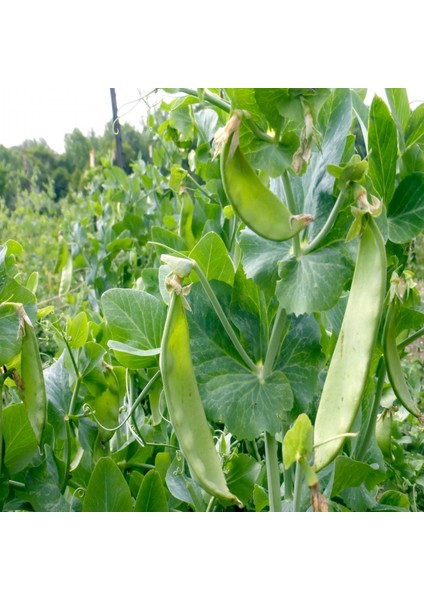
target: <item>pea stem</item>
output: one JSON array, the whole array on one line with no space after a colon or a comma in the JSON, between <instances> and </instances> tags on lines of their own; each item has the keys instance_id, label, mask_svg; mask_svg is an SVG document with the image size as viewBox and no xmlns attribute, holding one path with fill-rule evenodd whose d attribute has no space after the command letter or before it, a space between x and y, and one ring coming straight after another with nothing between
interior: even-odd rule
<instances>
[{"instance_id":1,"label":"pea stem","mask_svg":"<svg viewBox=\"0 0 424 600\"><path fill-rule=\"evenodd\" d=\"M293 512L300 512L301 501L302 481L302 477L303 471L299 459L296 463L295 474L294 487L293 508Z\"/></svg>"},{"instance_id":2,"label":"pea stem","mask_svg":"<svg viewBox=\"0 0 424 600\"><path fill-rule=\"evenodd\" d=\"M317 235L303 250L303 254L307 254L315 250L330 231L335 221L341 207L345 199L346 195L346 191L341 191L324 225L320 231Z\"/></svg>"},{"instance_id":3,"label":"pea stem","mask_svg":"<svg viewBox=\"0 0 424 600\"><path fill-rule=\"evenodd\" d=\"M203 93L203 98L213 105L227 112L231 112L231 105L227 102L216 95L209 92L205 90ZM186 88L177 88L179 92L196 97L200 99L199 93L196 89Z\"/></svg>"},{"instance_id":4,"label":"pea stem","mask_svg":"<svg viewBox=\"0 0 424 600\"><path fill-rule=\"evenodd\" d=\"M225 330L233 343L241 358L253 373L258 374L258 367L249 356L238 339L216 296L205 275L197 263L193 260L193 268L197 275L214 309Z\"/></svg>"},{"instance_id":5,"label":"pea stem","mask_svg":"<svg viewBox=\"0 0 424 600\"><path fill-rule=\"evenodd\" d=\"M286 311L280 306L277 311L274 321L270 337L267 351L263 367L262 374L263 379L266 379L272 372L273 367L280 348L287 316Z\"/></svg>"},{"instance_id":6,"label":"pea stem","mask_svg":"<svg viewBox=\"0 0 424 600\"><path fill-rule=\"evenodd\" d=\"M269 502L270 512L282 512L280 485L280 474L278 460L278 445L274 435L265 432L264 440L265 442L265 456L267 476Z\"/></svg>"},{"instance_id":7,"label":"pea stem","mask_svg":"<svg viewBox=\"0 0 424 600\"><path fill-rule=\"evenodd\" d=\"M81 383L81 378L79 374L78 374L73 392L70 403L68 413L65 417L65 424L66 436L64 452L64 457L65 467L63 475L63 479L61 485L61 493L63 493L67 487L71 460L71 434L72 436L71 427L71 423L68 415L72 415L74 413L77 400ZM75 363L75 368L78 370ZM68 348L70 350L69 345Z\"/></svg>"},{"instance_id":8,"label":"pea stem","mask_svg":"<svg viewBox=\"0 0 424 600\"><path fill-rule=\"evenodd\" d=\"M407 346L421 337L424 336L424 327L422 327L422 328L418 330L413 334L412 334L402 341L397 345L398 350L402 350Z\"/></svg>"},{"instance_id":9,"label":"pea stem","mask_svg":"<svg viewBox=\"0 0 424 600\"><path fill-rule=\"evenodd\" d=\"M386 369L383 358L381 360L378 369L378 376L375 394L364 435L355 453L355 458L360 461L363 460L373 435L374 435L376 421L381 399L386 375Z\"/></svg>"},{"instance_id":10,"label":"pea stem","mask_svg":"<svg viewBox=\"0 0 424 600\"><path fill-rule=\"evenodd\" d=\"M287 204L290 211L293 215L298 213L295 201L294 195L289 176L287 170L282 174L282 180L285 193L286 197ZM300 237L299 233L296 233L292 240L293 246L293 253L296 258L301 258L302 252L300 242Z\"/></svg>"}]
</instances>

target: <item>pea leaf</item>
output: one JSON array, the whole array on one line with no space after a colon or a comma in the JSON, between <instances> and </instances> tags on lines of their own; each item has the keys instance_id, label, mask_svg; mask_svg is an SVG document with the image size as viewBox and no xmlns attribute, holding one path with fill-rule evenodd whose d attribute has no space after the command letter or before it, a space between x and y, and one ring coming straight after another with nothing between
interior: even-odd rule
<instances>
[{"instance_id":1,"label":"pea leaf","mask_svg":"<svg viewBox=\"0 0 424 600\"><path fill-rule=\"evenodd\" d=\"M19 317L15 306L6 304L2 304L0 307L0 364L2 365L6 364L16 355L20 352L22 336L19 325Z\"/></svg>"},{"instance_id":2,"label":"pea leaf","mask_svg":"<svg viewBox=\"0 0 424 600\"><path fill-rule=\"evenodd\" d=\"M25 479L26 492L29 500L34 510L38 512L70 512L70 506L63 496L60 491L60 478L59 473L52 448L48 445L44 445L45 457L40 465L29 470Z\"/></svg>"},{"instance_id":3,"label":"pea leaf","mask_svg":"<svg viewBox=\"0 0 424 600\"><path fill-rule=\"evenodd\" d=\"M309 314L329 309L336 304L352 273L352 263L343 248L334 246L323 248L311 253L304 255L299 259L293 257L281 262L280 274L281 278L277 284L276 293L281 306L289 313L297 315L305 313Z\"/></svg>"},{"instance_id":4,"label":"pea leaf","mask_svg":"<svg viewBox=\"0 0 424 600\"><path fill-rule=\"evenodd\" d=\"M48 399L48 421L53 427L55 431L55 435L60 439L64 440L67 436L65 424L65 416L68 412L72 395L69 384L69 375L65 367L64 358L63 353L57 361L43 371L45 381L46 391Z\"/></svg>"},{"instance_id":5,"label":"pea leaf","mask_svg":"<svg viewBox=\"0 0 424 600\"><path fill-rule=\"evenodd\" d=\"M70 347L75 349L83 346L87 341L89 332L89 328L87 316L85 312L79 312L70 323L68 330L68 334L69 342Z\"/></svg>"},{"instance_id":6,"label":"pea leaf","mask_svg":"<svg viewBox=\"0 0 424 600\"><path fill-rule=\"evenodd\" d=\"M216 232L210 231L201 238L190 253L190 257L196 261L206 276L208 280L219 280L232 286L234 279L234 267L225 245L223 241ZM193 280L197 279L194 273L192 273Z\"/></svg>"},{"instance_id":7,"label":"pea leaf","mask_svg":"<svg viewBox=\"0 0 424 600\"><path fill-rule=\"evenodd\" d=\"M25 407L22 403L10 405L3 410L3 435L5 446L4 462L10 474L12 475L21 471L28 466L38 453L38 444L33 430L28 418L27 412Z\"/></svg>"},{"instance_id":8,"label":"pea leaf","mask_svg":"<svg viewBox=\"0 0 424 600\"><path fill-rule=\"evenodd\" d=\"M231 492L245 504L247 504L252 497L254 486L258 478L262 466L251 456L244 454L239 454L231 459L227 466L227 473L226 478L228 486Z\"/></svg>"},{"instance_id":9,"label":"pea leaf","mask_svg":"<svg viewBox=\"0 0 424 600\"><path fill-rule=\"evenodd\" d=\"M416 143L421 142L424 135L424 103L418 106L411 115L406 129L406 143L407 147L409 147Z\"/></svg>"},{"instance_id":10,"label":"pea leaf","mask_svg":"<svg viewBox=\"0 0 424 600\"><path fill-rule=\"evenodd\" d=\"M345 456L336 457L334 477L330 497L336 496L348 488L357 487L366 482L367 478L375 476L375 470L368 464L350 458Z\"/></svg>"},{"instance_id":11,"label":"pea leaf","mask_svg":"<svg viewBox=\"0 0 424 600\"><path fill-rule=\"evenodd\" d=\"M101 302L111 337L113 341L125 344L139 350L152 350L160 347L162 333L166 316L166 307L159 299L143 291L128 289L111 289L103 294ZM142 368L155 364L156 358L148 356L139 356L116 350L115 354L122 365L132 369Z\"/></svg>"},{"instance_id":12,"label":"pea leaf","mask_svg":"<svg viewBox=\"0 0 424 600\"><path fill-rule=\"evenodd\" d=\"M317 127L322 137L322 144L319 152L313 152L311 160L306 172L302 179L303 183L305 200L303 212L314 215L315 220L308 228L308 238L313 239L320 230L330 211L334 202L327 202L332 195L334 183L334 177L326 170L329 164L338 165L342 159L345 147L346 137L351 126L352 118L352 103L349 89L336 89L326 100L320 112Z\"/></svg>"},{"instance_id":13,"label":"pea leaf","mask_svg":"<svg viewBox=\"0 0 424 600\"><path fill-rule=\"evenodd\" d=\"M387 215L389 231L389 239L395 243L406 243L418 235L424 228L424 173L413 173L402 180L397 188L387 211Z\"/></svg>"},{"instance_id":14,"label":"pea leaf","mask_svg":"<svg viewBox=\"0 0 424 600\"><path fill-rule=\"evenodd\" d=\"M161 477L156 470L152 469L145 476L140 487L139 493L138 493L134 510L136 512L168 512L168 505Z\"/></svg>"},{"instance_id":15,"label":"pea leaf","mask_svg":"<svg viewBox=\"0 0 424 600\"><path fill-rule=\"evenodd\" d=\"M121 471L111 457L104 457L99 459L91 475L83 502L83 512L132 512L133 509L130 490Z\"/></svg>"},{"instance_id":16,"label":"pea leaf","mask_svg":"<svg viewBox=\"0 0 424 600\"><path fill-rule=\"evenodd\" d=\"M291 465L302 458L308 460L312 454L313 444L313 427L309 417L305 414L301 414L297 418L294 424L284 437L283 444L283 453L284 465L287 470Z\"/></svg>"},{"instance_id":17,"label":"pea leaf","mask_svg":"<svg viewBox=\"0 0 424 600\"><path fill-rule=\"evenodd\" d=\"M192 291L190 298L193 314L188 316L190 329L192 354L200 393L208 417L213 421L224 422L234 435L242 439L254 439L264 431L275 433L280 429L285 410L290 410L293 404L293 395L286 376L281 372L275 372L263 381L245 367L241 362L202 290L197 285ZM220 301L228 315L225 289L219 295Z\"/></svg>"},{"instance_id":18,"label":"pea leaf","mask_svg":"<svg viewBox=\"0 0 424 600\"><path fill-rule=\"evenodd\" d=\"M320 342L321 335L318 324L312 316L304 315L298 317L292 316L289 330L283 342L276 368L285 374L291 386L295 400L291 415L297 416L299 413L309 411L318 388L319 380L319 375L323 360Z\"/></svg>"},{"instance_id":19,"label":"pea leaf","mask_svg":"<svg viewBox=\"0 0 424 600\"><path fill-rule=\"evenodd\" d=\"M368 139L370 155L368 172L375 189L377 193L388 206L393 196L395 182L397 153L397 135L396 126L388 108L384 101L376 95L371 103L369 122L369 135Z\"/></svg>"},{"instance_id":20,"label":"pea leaf","mask_svg":"<svg viewBox=\"0 0 424 600\"><path fill-rule=\"evenodd\" d=\"M409 101L406 89L402 88L386 88L386 93L390 108L397 126L400 134L403 136L406 130L411 112Z\"/></svg>"},{"instance_id":21,"label":"pea leaf","mask_svg":"<svg viewBox=\"0 0 424 600\"><path fill-rule=\"evenodd\" d=\"M240 247L243 253L242 260L243 267L247 277L253 279L259 287L270 289L273 293L278 274L278 265L279 261L290 257L291 242L276 242L263 239L248 228L244 228L240 235Z\"/></svg>"}]
</instances>

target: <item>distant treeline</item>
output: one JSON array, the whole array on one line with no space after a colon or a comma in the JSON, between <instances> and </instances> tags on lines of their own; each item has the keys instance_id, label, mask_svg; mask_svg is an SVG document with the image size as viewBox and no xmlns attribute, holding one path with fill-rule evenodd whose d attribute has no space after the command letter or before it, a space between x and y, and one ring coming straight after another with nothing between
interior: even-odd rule
<instances>
[{"instance_id":1,"label":"distant treeline","mask_svg":"<svg viewBox=\"0 0 424 600\"><path fill-rule=\"evenodd\" d=\"M78 191L83 187L87 170L101 164L103 160L114 161L115 149L115 140L112 122L106 125L104 135L98 136L93 132L86 136L78 128L66 135L64 140L65 152L60 154L51 149L44 140L27 140L18 146L10 148L0 145L0 198L4 199L7 207L13 208L19 192L25 190L48 190L56 201L74 191ZM152 137L151 130L146 126L140 131L128 124L122 124L121 129L123 148L124 169L127 173L131 173L131 165L138 160L150 161Z\"/></svg>"}]
</instances>

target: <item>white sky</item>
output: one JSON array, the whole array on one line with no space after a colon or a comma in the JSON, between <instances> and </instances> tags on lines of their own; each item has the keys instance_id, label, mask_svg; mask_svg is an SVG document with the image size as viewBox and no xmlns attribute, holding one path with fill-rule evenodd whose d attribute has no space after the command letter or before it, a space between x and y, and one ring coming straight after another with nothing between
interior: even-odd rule
<instances>
[{"instance_id":1,"label":"white sky","mask_svg":"<svg viewBox=\"0 0 424 600\"><path fill-rule=\"evenodd\" d=\"M27 139L45 139L49 146L57 152L64 152L64 136L78 127L86 136L91 129L97 134L103 134L106 123L112 118L110 88L97 86L89 89L86 85L80 87L73 85L73 87L45 85L36 90L10 87L0 96L0 144L7 147L18 145ZM118 108L122 122L128 122L139 128L148 111L145 102L132 103L152 90L128 86L116 89ZM409 98L413 106L424 101L424 85L408 87ZM148 101L151 104L159 103L164 94L160 92L149 96ZM376 93L384 97L384 88L373 88L368 95L368 100Z\"/></svg>"}]
</instances>

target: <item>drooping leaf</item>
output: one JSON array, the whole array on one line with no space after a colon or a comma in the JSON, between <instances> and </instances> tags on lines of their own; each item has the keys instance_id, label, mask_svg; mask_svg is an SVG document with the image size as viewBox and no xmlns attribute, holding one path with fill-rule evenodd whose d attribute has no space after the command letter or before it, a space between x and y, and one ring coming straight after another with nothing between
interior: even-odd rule
<instances>
[{"instance_id":1,"label":"drooping leaf","mask_svg":"<svg viewBox=\"0 0 424 600\"><path fill-rule=\"evenodd\" d=\"M424 173L413 173L402 181L397 188L387 211L387 215L389 230L389 237L392 242L401 244L408 242L419 234L424 228Z\"/></svg>"},{"instance_id":2,"label":"drooping leaf","mask_svg":"<svg viewBox=\"0 0 424 600\"><path fill-rule=\"evenodd\" d=\"M83 512L132 512L133 508L132 506L131 493L127 483L121 471L111 457L105 457L99 459L91 475L84 499L83 504Z\"/></svg>"},{"instance_id":3,"label":"drooping leaf","mask_svg":"<svg viewBox=\"0 0 424 600\"><path fill-rule=\"evenodd\" d=\"M309 314L329 309L335 305L341 293L351 277L353 265L343 248L332 247L325 247L314 252L304 255L299 259L293 257L281 263L280 274L281 279L277 284L276 292L281 306L289 313L297 315L305 313Z\"/></svg>"},{"instance_id":4,"label":"drooping leaf","mask_svg":"<svg viewBox=\"0 0 424 600\"><path fill-rule=\"evenodd\" d=\"M138 493L134 510L136 512L168 512L168 505L161 477L155 469L151 469L145 476L141 485Z\"/></svg>"},{"instance_id":5,"label":"drooping leaf","mask_svg":"<svg viewBox=\"0 0 424 600\"><path fill-rule=\"evenodd\" d=\"M377 193L388 207L393 195L396 171L397 151L397 137L396 126L388 108L384 101L376 95L371 103L369 122L369 135L368 139L370 155L368 172L375 189Z\"/></svg>"}]
</instances>

